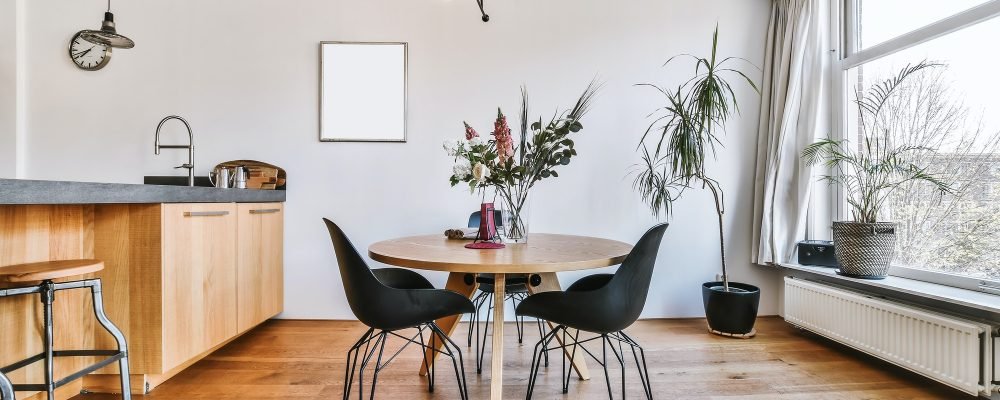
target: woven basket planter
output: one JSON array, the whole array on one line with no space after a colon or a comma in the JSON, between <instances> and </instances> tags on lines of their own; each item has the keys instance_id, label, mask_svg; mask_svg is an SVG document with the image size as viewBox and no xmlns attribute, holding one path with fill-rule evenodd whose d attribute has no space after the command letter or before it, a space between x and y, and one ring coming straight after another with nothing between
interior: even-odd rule
<instances>
[{"instance_id":1,"label":"woven basket planter","mask_svg":"<svg viewBox=\"0 0 1000 400\"><path fill-rule=\"evenodd\" d=\"M847 276L868 279L882 279L886 277L895 253L897 223L884 222L872 223L842 222L833 222L833 237L835 245L835 254L841 266L840 274Z\"/></svg>"}]
</instances>

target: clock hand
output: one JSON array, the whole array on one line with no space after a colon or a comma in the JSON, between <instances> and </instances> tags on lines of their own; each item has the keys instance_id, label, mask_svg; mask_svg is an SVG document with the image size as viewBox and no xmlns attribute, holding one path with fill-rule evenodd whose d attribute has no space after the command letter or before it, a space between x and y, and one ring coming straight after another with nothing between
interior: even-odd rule
<instances>
[{"instance_id":1,"label":"clock hand","mask_svg":"<svg viewBox=\"0 0 1000 400\"><path fill-rule=\"evenodd\" d=\"M82 57L91 51L96 46L92 46L92 47L75 54L73 57L75 58L79 58Z\"/></svg>"}]
</instances>

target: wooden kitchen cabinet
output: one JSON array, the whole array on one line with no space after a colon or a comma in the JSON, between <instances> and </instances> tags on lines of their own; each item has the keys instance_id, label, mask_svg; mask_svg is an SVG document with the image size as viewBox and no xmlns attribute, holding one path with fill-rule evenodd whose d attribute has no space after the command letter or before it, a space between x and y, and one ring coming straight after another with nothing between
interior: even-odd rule
<instances>
[{"instance_id":1,"label":"wooden kitchen cabinet","mask_svg":"<svg viewBox=\"0 0 1000 400\"><path fill-rule=\"evenodd\" d=\"M283 305L283 203L166 203L162 204L114 204L94 206L94 257L105 261L105 269L98 274L104 282L105 303L108 314L124 332L128 341L133 393L145 393L260 323L281 312ZM96 392L113 392L118 386L117 368L106 368L98 375L90 375L84 378L84 388ZM99 346L110 346L110 336L95 328L94 343Z\"/></svg>"},{"instance_id":2,"label":"wooden kitchen cabinet","mask_svg":"<svg viewBox=\"0 0 1000 400\"><path fill-rule=\"evenodd\" d=\"M163 337L162 345L164 370L170 370L237 335L237 205L230 203L215 204L164 204L162 210L162 256Z\"/></svg>"},{"instance_id":3,"label":"wooden kitchen cabinet","mask_svg":"<svg viewBox=\"0 0 1000 400\"><path fill-rule=\"evenodd\" d=\"M238 332L242 333L280 313L283 309L283 203L244 203L237 205L238 242L237 247L237 320Z\"/></svg>"}]
</instances>

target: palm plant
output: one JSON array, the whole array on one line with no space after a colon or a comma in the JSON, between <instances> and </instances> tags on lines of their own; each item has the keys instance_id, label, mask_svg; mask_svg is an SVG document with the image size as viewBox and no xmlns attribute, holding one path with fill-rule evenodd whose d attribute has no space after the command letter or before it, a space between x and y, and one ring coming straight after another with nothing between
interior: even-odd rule
<instances>
[{"instance_id":1,"label":"palm plant","mask_svg":"<svg viewBox=\"0 0 1000 400\"><path fill-rule=\"evenodd\" d=\"M907 79L920 71L941 65L932 63L922 62L913 65L908 65L896 75L873 86L863 93L858 93L854 102L857 107L862 138L860 147L856 150L849 149L847 140L824 139L805 147L802 156L808 165L823 164L833 172L820 177L825 181L842 185L848 195L847 200L854 222L870 224L878 222L880 212L893 191L910 182L921 181L929 183L941 194L953 193L953 188L928 171L928 167L918 165L916 159L936 150L923 146L910 144L893 136L891 128L886 125L891 116L882 115L886 105Z\"/></svg>"},{"instance_id":2,"label":"palm plant","mask_svg":"<svg viewBox=\"0 0 1000 400\"><path fill-rule=\"evenodd\" d=\"M667 89L654 84L643 84L637 85L654 88L665 97L666 104L649 115L653 119L640 141L643 163L639 165L633 185L654 214L672 214L674 204L688 188L699 186L709 189L713 196L718 217L721 260L725 292L730 290L727 270L723 221L725 210L724 192L718 181L708 176L705 169L705 163L709 156L715 158L717 146L721 146L721 135L729 118L740 111L733 87L729 80L733 78L744 81L759 94L759 90L753 80L744 72L729 65L740 61L750 64L747 60L736 57L727 57L720 60L717 53L718 31L716 26L712 39L711 56L706 58L685 54L669 58L664 67L680 56L695 61L695 76L674 89ZM646 139L655 139L655 146L651 146Z\"/></svg>"}]
</instances>

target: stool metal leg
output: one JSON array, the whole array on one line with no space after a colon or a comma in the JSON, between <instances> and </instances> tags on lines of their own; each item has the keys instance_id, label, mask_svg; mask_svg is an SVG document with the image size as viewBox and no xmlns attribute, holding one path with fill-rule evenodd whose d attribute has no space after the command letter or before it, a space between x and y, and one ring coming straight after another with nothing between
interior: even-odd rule
<instances>
[{"instance_id":1,"label":"stool metal leg","mask_svg":"<svg viewBox=\"0 0 1000 400\"><path fill-rule=\"evenodd\" d=\"M41 284L41 290L40 295L43 306L44 330L44 335L43 346L45 357L43 361L45 373L44 382L48 400L55 400L54 358L54 331L53 314L54 286L51 281L46 281Z\"/></svg>"},{"instance_id":2,"label":"stool metal leg","mask_svg":"<svg viewBox=\"0 0 1000 400\"><path fill-rule=\"evenodd\" d=\"M43 281L40 285L22 288L0 289L0 297L38 294L43 307L43 352L7 366L0 366L0 400L14 400L14 392L19 390L32 391L45 391L48 399L53 400L56 389L118 361L121 377L122 399L131 400L131 394L126 340L124 334L109 320L104 311L101 284L99 279L87 280L55 283L50 280ZM54 325L53 308L54 296L57 291L87 288L91 289L95 316L100 325L116 339L118 350L54 350ZM56 381L54 374L55 365L54 360L59 357L108 357ZM29 366L38 361L43 361L44 373L44 384L31 384L13 385L4 374Z\"/></svg>"},{"instance_id":3,"label":"stool metal leg","mask_svg":"<svg viewBox=\"0 0 1000 400\"><path fill-rule=\"evenodd\" d=\"M103 304L102 287L100 280L95 280L91 287L95 317L102 327L113 336L117 344L118 349L123 355L119 362L122 396L123 400L131 400L130 377L127 344L125 336L117 326L112 323L105 313Z\"/></svg>"},{"instance_id":4,"label":"stool metal leg","mask_svg":"<svg viewBox=\"0 0 1000 400\"><path fill-rule=\"evenodd\" d=\"M0 373L0 400L15 400L13 388L12 384L5 374Z\"/></svg>"}]
</instances>

